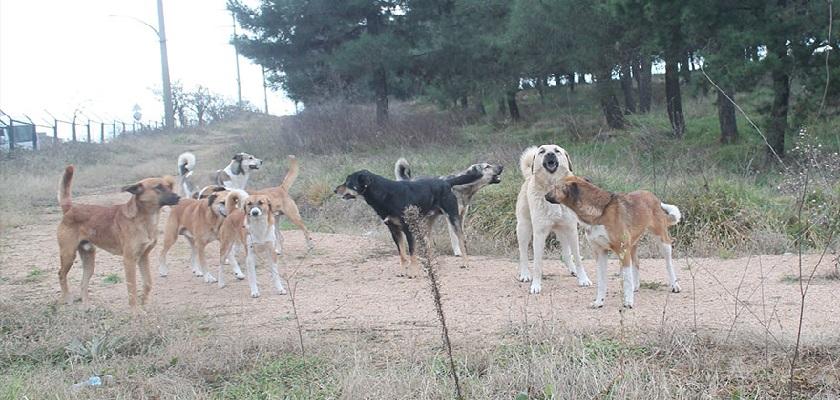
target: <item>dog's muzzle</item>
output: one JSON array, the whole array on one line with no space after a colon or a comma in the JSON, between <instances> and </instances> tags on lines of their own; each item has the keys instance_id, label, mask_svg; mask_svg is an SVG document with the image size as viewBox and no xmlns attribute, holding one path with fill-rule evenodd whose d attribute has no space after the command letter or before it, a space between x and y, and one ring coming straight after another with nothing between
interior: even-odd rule
<instances>
[{"instance_id":1,"label":"dog's muzzle","mask_svg":"<svg viewBox=\"0 0 840 400\"><path fill-rule=\"evenodd\" d=\"M334 193L340 196L344 200L351 200L356 198L356 192L348 188L346 185L342 184L337 187L334 191Z\"/></svg>"},{"instance_id":2,"label":"dog's muzzle","mask_svg":"<svg viewBox=\"0 0 840 400\"><path fill-rule=\"evenodd\" d=\"M490 184L496 184L501 182L500 174L501 175L503 171L503 166L500 165L495 169L494 174L490 182Z\"/></svg>"},{"instance_id":3,"label":"dog's muzzle","mask_svg":"<svg viewBox=\"0 0 840 400\"><path fill-rule=\"evenodd\" d=\"M559 166L559 161L554 153L547 153L544 158L542 165L548 172L552 173L556 172Z\"/></svg>"},{"instance_id":4,"label":"dog's muzzle","mask_svg":"<svg viewBox=\"0 0 840 400\"><path fill-rule=\"evenodd\" d=\"M255 163L251 164L248 165L249 169L256 170L258 170L260 167L262 163L262 161L260 160Z\"/></svg>"},{"instance_id":5,"label":"dog's muzzle","mask_svg":"<svg viewBox=\"0 0 840 400\"><path fill-rule=\"evenodd\" d=\"M262 212L258 207L254 207L249 211L250 216L255 216L253 217L259 216L263 213Z\"/></svg>"},{"instance_id":6,"label":"dog's muzzle","mask_svg":"<svg viewBox=\"0 0 840 400\"><path fill-rule=\"evenodd\" d=\"M177 205L180 199L180 196L174 193L169 192L169 193L162 194L159 198L159 206L168 206Z\"/></svg>"},{"instance_id":7,"label":"dog's muzzle","mask_svg":"<svg viewBox=\"0 0 840 400\"><path fill-rule=\"evenodd\" d=\"M551 191L545 195L545 200L552 204L557 204L559 203L554 197Z\"/></svg>"}]
</instances>

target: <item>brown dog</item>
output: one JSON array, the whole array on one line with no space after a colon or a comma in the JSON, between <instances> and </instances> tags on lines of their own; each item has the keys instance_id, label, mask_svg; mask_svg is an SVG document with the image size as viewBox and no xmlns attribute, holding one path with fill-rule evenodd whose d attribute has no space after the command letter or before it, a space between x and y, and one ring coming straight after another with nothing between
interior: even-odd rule
<instances>
[{"instance_id":1,"label":"brown dog","mask_svg":"<svg viewBox=\"0 0 840 400\"><path fill-rule=\"evenodd\" d=\"M233 191L226 197L225 208L230 211L219 230L220 249L219 287L224 287L224 277L222 272L224 259L233 258L230 253L234 246L246 249L246 263L248 279L252 297L259 297L255 267L257 251L264 252L270 264L271 276L276 289L281 295L286 293L279 276L277 269L277 255L275 251L277 240L272 199L268 196L259 194L247 195L239 191Z\"/></svg>"},{"instance_id":2,"label":"brown dog","mask_svg":"<svg viewBox=\"0 0 840 400\"><path fill-rule=\"evenodd\" d=\"M554 187L545 197L548 202L555 204L562 204L574 211L581 222L589 225L586 229L586 235L596 254L598 266L597 276L598 284L596 300L592 303L592 307L602 307L606 295L607 251L611 250L619 256L622 266L624 297L624 306L632 309L634 302L634 291L639 289L639 278L637 248L639 240L644 233L649 230L659 238L662 253L665 258L672 292L680 291L672 261L672 240L668 231L669 226L677 224L681 218L681 213L676 206L663 203L653 194L647 191L636 191L629 193L612 193L599 188L588 181L573 175L564 178L561 184Z\"/></svg>"},{"instance_id":3,"label":"brown dog","mask_svg":"<svg viewBox=\"0 0 840 400\"><path fill-rule=\"evenodd\" d=\"M251 190L247 192L251 195L265 195L269 197L272 203L274 212L276 216L284 215L303 232L308 248L313 248L314 246L310 233L307 229L300 215L299 210L296 204L289 194L289 190L295 181L299 173L299 168L298 161L294 155L289 155L290 165L288 172L279 186L267 188L259 190ZM277 251L280 252L283 239L278 226L277 229ZM274 220L279 222L279 218Z\"/></svg>"},{"instance_id":4,"label":"brown dog","mask_svg":"<svg viewBox=\"0 0 840 400\"><path fill-rule=\"evenodd\" d=\"M75 167L71 165L66 168L60 184L58 198L63 214L57 233L60 255L60 263L59 278L63 301L70 303L67 275L72 266L78 251L82 261L83 271L81 286L81 297L84 304L88 303L88 287L89 281L94 272L96 247L101 248L115 255L122 255L129 298L129 304L135 311L137 307L136 270L140 270L143 282L141 304L145 304L151 290L151 278L149 268L149 255L156 244L158 219L161 207L179 203L179 196L173 192L175 182L174 178L167 176L160 178L147 178L122 189L132 194L131 199L123 205L105 206L78 204L73 204L71 197L71 185Z\"/></svg>"},{"instance_id":5,"label":"brown dog","mask_svg":"<svg viewBox=\"0 0 840 400\"><path fill-rule=\"evenodd\" d=\"M185 236L191 245L191 261L192 271L195 276L204 277L205 282L210 283L217 282L207 269L205 250L206 245L218 239L218 233L226 214L224 206L224 200L228 192L222 187L218 187L206 192L210 194L206 198L198 199L182 199L178 205L172 207L165 228L163 246L159 259L159 276L167 276L168 270L166 259L168 252L177 240L179 235ZM238 279L243 279L244 275L236 264L235 272Z\"/></svg>"}]
</instances>

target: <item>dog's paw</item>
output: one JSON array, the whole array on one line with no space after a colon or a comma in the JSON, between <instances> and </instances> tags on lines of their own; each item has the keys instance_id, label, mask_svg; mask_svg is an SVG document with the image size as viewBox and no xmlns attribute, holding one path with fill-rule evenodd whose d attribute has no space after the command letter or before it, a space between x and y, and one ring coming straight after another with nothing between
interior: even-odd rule
<instances>
[{"instance_id":1,"label":"dog's paw","mask_svg":"<svg viewBox=\"0 0 840 400\"><path fill-rule=\"evenodd\" d=\"M225 287L226 285L224 281L223 280L219 280L218 283L218 287L221 289Z\"/></svg>"},{"instance_id":2,"label":"dog's paw","mask_svg":"<svg viewBox=\"0 0 840 400\"><path fill-rule=\"evenodd\" d=\"M623 304L623 307L627 309L632 309L633 307L633 302L632 302L625 300Z\"/></svg>"},{"instance_id":3,"label":"dog's paw","mask_svg":"<svg viewBox=\"0 0 840 400\"><path fill-rule=\"evenodd\" d=\"M531 281L532 278L531 278L530 274L526 273L520 273L518 277L518 280L521 282L527 282Z\"/></svg>"},{"instance_id":4,"label":"dog's paw","mask_svg":"<svg viewBox=\"0 0 840 400\"><path fill-rule=\"evenodd\" d=\"M671 288L671 290L673 293L677 293L681 292L681 288L678 282L675 281Z\"/></svg>"},{"instance_id":5,"label":"dog's paw","mask_svg":"<svg viewBox=\"0 0 840 400\"><path fill-rule=\"evenodd\" d=\"M310 239L306 241L306 245L308 250L312 250L315 248L315 244L313 240Z\"/></svg>"},{"instance_id":6,"label":"dog's paw","mask_svg":"<svg viewBox=\"0 0 840 400\"><path fill-rule=\"evenodd\" d=\"M166 277L168 274L168 268L164 267L166 266L162 266L160 267L159 268L159 276L162 277Z\"/></svg>"},{"instance_id":7,"label":"dog's paw","mask_svg":"<svg viewBox=\"0 0 840 400\"><path fill-rule=\"evenodd\" d=\"M245 276L241 271L236 271L234 272L236 279L241 280L242 280L246 277Z\"/></svg>"},{"instance_id":8,"label":"dog's paw","mask_svg":"<svg viewBox=\"0 0 840 400\"><path fill-rule=\"evenodd\" d=\"M205 283L216 283L217 281L217 279L209 273L205 273L207 274L204 274L204 279Z\"/></svg>"},{"instance_id":9,"label":"dog's paw","mask_svg":"<svg viewBox=\"0 0 840 400\"><path fill-rule=\"evenodd\" d=\"M533 281L528 292L531 294L539 294L541 291L541 284L534 282Z\"/></svg>"},{"instance_id":10,"label":"dog's paw","mask_svg":"<svg viewBox=\"0 0 840 400\"><path fill-rule=\"evenodd\" d=\"M260 297L260 293L257 289L257 291L252 291L250 295L251 295L252 298L256 298Z\"/></svg>"},{"instance_id":11,"label":"dog's paw","mask_svg":"<svg viewBox=\"0 0 840 400\"><path fill-rule=\"evenodd\" d=\"M587 277L586 276L580 277L579 275L578 280L578 285L581 287L588 287L592 286L592 284L591 280Z\"/></svg>"},{"instance_id":12,"label":"dog's paw","mask_svg":"<svg viewBox=\"0 0 840 400\"><path fill-rule=\"evenodd\" d=\"M591 303L591 308L602 308L604 305L604 299L597 299Z\"/></svg>"},{"instance_id":13,"label":"dog's paw","mask_svg":"<svg viewBox=\"0 0 840 400\"><path fill-rule=\"evenodd\" d=\"M281 287L276 289L278 294L281 295L285 295L287 294L287 290L284 288Z\"/></svg>"},{"instance_id":14,"label":"dog's paw","mask_svg":"<svg viewBox=\"0 0 840 400\"><path fill-rule=\"evenodd\" d=\"M198 270L194 270L192 271L195 277L202 277L203 275L204 274L200 271Z\"/></svg>"}]
</instances>

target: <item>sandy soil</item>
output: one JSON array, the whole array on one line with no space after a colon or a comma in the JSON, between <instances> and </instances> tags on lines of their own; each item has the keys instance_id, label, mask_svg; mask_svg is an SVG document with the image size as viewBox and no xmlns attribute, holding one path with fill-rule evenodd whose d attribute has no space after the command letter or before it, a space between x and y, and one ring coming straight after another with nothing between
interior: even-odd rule
<instances>
[{"instance_id":1,"label":"sandy soil","mask_svg":"<svg viewBox=\"0 0 840 400\"><path fill-rule=\"evenodd\" d=\"M588 308L595 294L595 287L579 288L556 257L547 261L542 295L528 295L528 284L516 281L517 262L513 259L473 256L465 269L457 257L439 256L444 306L452 333L461 338L485 338L513 335L522 324L547 322L576 331L612 331L623 329L630 334L656 335L663 327L698 330L720 336L759 338L786 344L795 339L799 310L798 258L794 255L762 256L724 260L718 259L678 258L677 265L683 291L678 294L669 293L663 260L641 260L643 289L636 296L636 309L620 312L619 276L612 274L606 308L595 310ZM426 280L396 277L398 258L392 244L380 238L315 233L316 249L307 255L300 231L284 231L286 250L280 271L295 291L298 316L307 334L328 336L344 332L362 333L375 338L432 336L439 331ZM181 238L169 255L170 276L162 278L156 276L148 313L167 313L183 310L203 310L222 326L222 334L234 336L246 331L277 335L295 331L291 296L274 293L266 268L257 268L262 298L251 299L246 281L237 281L226 267L228 286L222 289L190 275L188 243ZM58 300L56 226L59 219L57 207L53 214L45 214L39 224L8 231L0 240L0 298L3 302L48 303ZM840 281L816 278L809 289L804 318L804 343L836 339L840 330ZM127 310L125 283L106 283L103 278L114 273L123 276L120 258L100 251L96 272L91 285L91 306ZM123 200L125 195L76 197L75 202L108 203ZM71 273L71 287L77 297L81 270L78 259ZM803 259L806 272L816 264L820 255L808 255ZM208 255L212 268L216 268L217 245L210 245ZM816 271L819 277L829 271L831 259L826 258ZM587 258L583 263L594 281L594 260ZM152 264L155 274L160 246L154 250ZM611 260L611 274L619 271L616 262ZM163 229L166 211L159 222Z\"/></svg>"}]
</instances>

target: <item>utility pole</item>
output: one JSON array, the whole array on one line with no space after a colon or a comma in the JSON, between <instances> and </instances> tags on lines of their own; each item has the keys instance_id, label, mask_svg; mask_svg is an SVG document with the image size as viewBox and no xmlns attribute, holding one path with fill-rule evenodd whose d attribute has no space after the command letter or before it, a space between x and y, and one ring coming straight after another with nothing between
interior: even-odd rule
<instances>
[{"instance_id":1,"label":"utility pole","mask_svg":"<svg viewBox=\"0 0 840 400\"><path fill-rule=\"evenodd\" d=\"M163 93L164 99L164 119L166 128L174 128L174 113L168 63L168 57L166 43L165 26L164 22L163 5L162 0L157 0L158 24L158 28L157 33L159 37L161 60Z\"/></svg>"},{"instance_id":2,"label":"utility pole","mask_svg":"<svg viewBox=\"0 0 840 400\"><path fill-rule=\"evenodd\" d=\"M261 65L262 74L262 78L264 93L264 110L265 114L269 113L268 109L267 92L267 83L265 73L265 67Z\"/></svg>"},{"instance_id":3,"label":"utility pole","mask_svg":"<svg viewBox=\"0 0 840 400\"><path fill-rule=\"evenodd\" d=\"M234 40L234 45L236 60L236 77L237 85L238 101L237 106L240 107L242 106L242 88L241 83L240 68L238 47ZM235 15L232 11L231 13L233 25L233 36L235 40L237 36L236 23L236 19Z\"/></svg>"}]
</instances>

